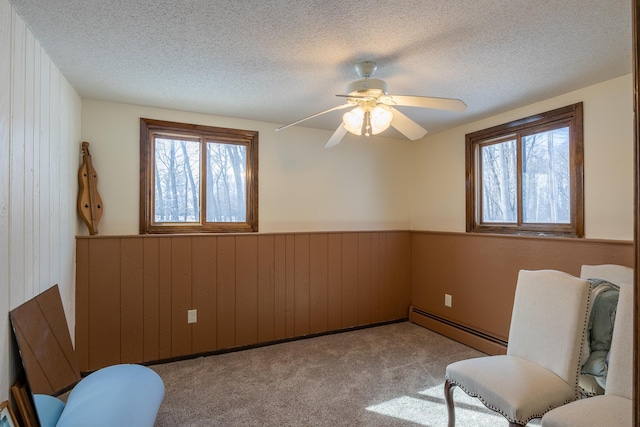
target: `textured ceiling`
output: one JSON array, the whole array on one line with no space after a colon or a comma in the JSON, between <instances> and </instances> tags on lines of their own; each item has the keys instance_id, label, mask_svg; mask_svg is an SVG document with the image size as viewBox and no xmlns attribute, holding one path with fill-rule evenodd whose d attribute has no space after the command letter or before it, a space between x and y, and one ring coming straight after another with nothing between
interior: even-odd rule
<instances>
[{"instance_id":1,"label":"textured ceiling","mask_svg":"<svg viewBox=\"0 0 640 427\"><path fill-rule=\"evenodd\" d=\"M334 95L344 93L345 84L358 79L353 66L364 59L378 62L375 77L387 81L390 94L462 98L469 106L465 114L407 107L399 109L433 133L632 72L631 7L630 0L356 0L244 0L10 0L49 55L81 97L184 110L284 124L344 102ZM337 111L305 122L304 126L335 130L342 113Z\"/></svg>"}]
</instances>

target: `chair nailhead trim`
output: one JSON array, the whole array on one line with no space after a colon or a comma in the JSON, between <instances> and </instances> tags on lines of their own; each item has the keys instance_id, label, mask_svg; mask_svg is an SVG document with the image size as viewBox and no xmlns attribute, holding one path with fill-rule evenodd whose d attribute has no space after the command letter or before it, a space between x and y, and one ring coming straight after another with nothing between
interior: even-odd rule
<instances>
[{"instance_id":1,"label":"chair nailhead trim","mask_svg":"<svg viewBox=\"0 0 640 427\"><path fill-rule=\"evenodd\" d=\"M469 396L476 398L482 402L484 406L493 411L499 413L509 421L509 422L524 425L526 425L531 419L542 418L543 415L556 407L549 407L541 414L535 414L525 420L517 420L510 417L500 409L486 402L482 397L475 393L469 391L455 381L445 376L446 380L463 390ZM589 312L587 310L583 324L583 328L580 341L580 349L576 363L576 372L574 388L574 399L565 401L563 406L576 400L580 397L579 377L581 369L580 362L582 353L584 340L588 326L589 316ZM589 307L591 298L592 284L590 284L587 296L586 306Z\"/></svg>"},{"instance_id":2,"label":"chair nailhead trim","mask_svg":"<svg viewBox=\"0 0 640 427\"><path fill-rule=\"evenodd\" d=\"M560 406L570 403L575 400L569 400L565 401L562 405L556 406L551 406L546 409L543 413L539 414L535 414L526 419L519 420L511 418L504 412L500 409L486 402L481 396L476 393L471 392L467 390L462 386L456 382L448 378L446 378L450 383L458 387L462 390L468 395L477 399L480 400L483 405L489 409L500 414L508 420L509 422L524 425L526 425L530 420L540 418L547 412Z\"/></svg>"}]
</instances>

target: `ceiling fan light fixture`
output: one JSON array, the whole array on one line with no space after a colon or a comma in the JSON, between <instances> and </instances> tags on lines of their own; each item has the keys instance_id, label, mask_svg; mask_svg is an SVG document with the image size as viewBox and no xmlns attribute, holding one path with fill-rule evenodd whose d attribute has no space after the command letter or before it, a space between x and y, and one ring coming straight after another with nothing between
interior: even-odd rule
<instances>
[{"instance_id":1,"label":"ceiling fan light fixture","mask_svg":"<svg viewBox=\"0 0 640 427\"><path fill-rule=\"evenodd\" d=\"M348 132L358 136L363 135L367 136L379 134L391 126L401 134L411 140L422 138L428 131L394 107L404 106L464 112L468 106L460 99L431 97L412 95L390 95L387 90L387 84L383 80L372 78L376 68L375 62L365 61L356 65L355 70L361 79L347 84L345 94L335 95L346 99L346 102L342 104L279 127L275 130L281 130L327 113L337 110L350 109L347 113L343 114L343 119L325 146L327 148L337 145Z\"/></svg>"},{"instance_id":2,"label":"ceiling fan light fixture","mask_svg":"<svg viewBox=\"0 0 640 427\"><path fill-rule=\"evenodd\" d=\"M351 133L357 135L362 135L364 126L366 136L378 134L389 128L393 117L392 111L387 107L379 104L372 109L369 107L357 107L343 115L343 124L345 129Z\"/></svg>"}]
</instances>

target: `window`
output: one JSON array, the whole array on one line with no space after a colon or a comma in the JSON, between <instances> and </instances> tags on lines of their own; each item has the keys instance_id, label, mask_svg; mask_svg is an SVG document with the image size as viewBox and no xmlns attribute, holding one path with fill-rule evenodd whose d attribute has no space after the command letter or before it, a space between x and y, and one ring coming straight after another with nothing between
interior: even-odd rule
<instances>
[{"instance_id":1,"label":"window","mask_svg":"<svg viewBox=\"0 0 640 427\"><path fill-rule=\"evenodd\" d=\"M583 132L582 103L579 103L466 135L467 201L467 231L521 234L532 234L580 237L584 236L583 193Z\"/></svg>"},{"instance_id":2,"label":"window","mask_svg":"<svg viewBox=\"0 0 640 427\"><path fill-rule=\"evenodd\" d=\"M252 232L258 231L258 132L187 124L147 119L142 118L140 122L141 131L140 152L141 169L140 180L140 233Z\"/></svg>"}]
</instances>

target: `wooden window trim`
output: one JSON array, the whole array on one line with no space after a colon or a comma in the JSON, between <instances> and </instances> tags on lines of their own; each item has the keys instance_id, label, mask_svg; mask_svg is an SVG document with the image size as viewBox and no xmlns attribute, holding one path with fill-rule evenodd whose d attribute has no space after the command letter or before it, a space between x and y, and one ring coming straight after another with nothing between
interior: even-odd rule
<instances>
[{"instance_id":1,"label":"wooden window trim","mask_svg":"<svg viewBox=\"0 0 640 427\"><path fill-rule=\"evenodd\" d=\"M583 102L571 105L475 132L466 135L465 155L466 159L466 231L477 233L526 234L568 237L584 237L584 189L583 124ZM481 170L478 152L480 145L495 141L503 141L510 136L516 136L517 144L520 144L520 137L556 128L565 123L570 127L570 156L569 160L571 188L570 224L562 224L522 223L522 191L521 176L522 158L517 159L518 188L517 192L518 202L518 218L515 224L497 223L482 223L480 219L481 203L478 199L481 195L478 183ZM522 156L519 148L516 155Z\"/></svg>"},{"instance_id":2,"label":"wooden window trim","mask_svg":"<svg viewBox=\"0 0 640 427\"><path fill-rule=\"evenodd\" d=\"M207 126L141 118L140 123L140 205L139 228L140 234L215 233L258 232L258 132L245 130ZM202 139L208 141L224 142L245 145L247 149L247 158L246 179L247 183L246 206L246 222L207 223L203 208L201 211L199 223L178 224L174 223L156 224L153 217L154 197L154 173L153 163L154 159L152 145L153 133L174 134L184 137ZM200 188L202 204L206 203L203 198L205 182ZM204 158L206 150L202 150ZM201 159L201 168L204 163Z\"/></svg>"}]
</instances>

